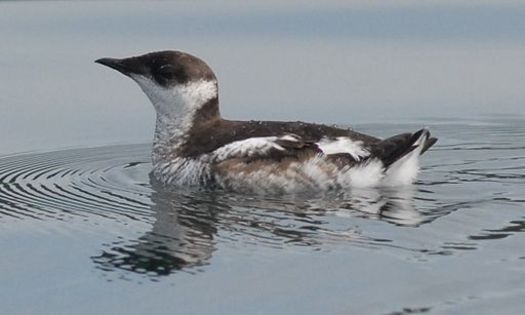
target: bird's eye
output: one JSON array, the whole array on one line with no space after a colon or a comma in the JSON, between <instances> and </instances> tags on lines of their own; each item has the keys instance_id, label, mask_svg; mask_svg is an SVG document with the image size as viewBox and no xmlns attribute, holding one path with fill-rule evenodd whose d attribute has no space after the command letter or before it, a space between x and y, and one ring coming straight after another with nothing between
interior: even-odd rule
<instances>
[{"instance_id":1,"label":"bird's eye","mask_svg":"<svg viewBox=\"0 0 525 315\"><path fill-rule=\"evenodd\" d=\"M171 65L167 64L169 65L164 65L160 67L157 71L158 76L168 80L172 79L176 76L177 70L176 68Z\"/></svg>"},{"instance_id":2,"label":"bird's eye","mask_svg":"<svg viewBox=\"0 0 525 315\"><path fill-rule=\"evenodd\" d=\"M167 85L181 83L185 82L187 80L187 76L183 68L179 66L170 64L164 64L156 69L153 74L154 77L157 82L162 85Z\"/></svg>"}]
</instances>

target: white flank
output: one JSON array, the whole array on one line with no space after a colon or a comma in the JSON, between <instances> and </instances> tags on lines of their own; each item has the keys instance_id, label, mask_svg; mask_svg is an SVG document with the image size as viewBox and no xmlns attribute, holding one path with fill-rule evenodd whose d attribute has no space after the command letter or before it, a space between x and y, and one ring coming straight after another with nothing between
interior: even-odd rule
<instances>
[{"instance_id":1,"label":"white flank","mask_svg":"<svg viewBox=\"0 0 525 315\"><path fill-rule=\"evenodd\" d=\"M333 139L324 138L316 144L325 155L329 155L333 154L344 153L350 154L357 162L370 154L368 150L362 146L364 144L360 141L354 141L347 137L337 137L335 140Z\"/></svg>"},{"instance_id":2,"label":"white flank","mask_svg":"<svg viewBox=\"0 0 525 315\"><path fill-rule=\"evenodd\" d=\"M368 187L375 187L380 185L384 177L384 167L382 161L375 159L370 160L365 163L347 169L343 169L337 177L337 179L341 186L348 188L353 187L363 188Z\"/></svg>"},{"instance_id":3,"label":"white flank","mask_svg":"<svg viewBox=\"0 0 525 315\"><path fill-rule=\"evenodd\" d=\"M294 189L300 191L302 186L310 189L313 187L319 190L327 190L336 187L337 183L336 183L334 175L336 175L335 170L332 166L327 163L325 159L321 156L318 155L313 158L309 160L302 164L297 165L296 169L296 177L301 179L302 181L299 182Z\"/></svg>"},{"instance_id":4,"label":"white flank","mask_svg":"<svg viewBox=\"0 0 525 315\"><path fill-rule=\"evenodd\" d=\"M166 184L182 186L180 185L198 185L204 183L206 180L211 178L209 167L209 162L204 160L205 158L198 159L180 158L176 158L172 160L154 163L153 172L157 179Z\"/></svg>"}]
</instances>

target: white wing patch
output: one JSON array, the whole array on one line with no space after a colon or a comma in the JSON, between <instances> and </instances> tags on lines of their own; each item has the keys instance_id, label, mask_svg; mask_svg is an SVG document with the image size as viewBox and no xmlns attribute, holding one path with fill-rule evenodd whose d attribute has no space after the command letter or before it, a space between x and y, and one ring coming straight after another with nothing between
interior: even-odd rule
<instances>
[{"instance_id":1,"label":"white wing patch","mask_svg":"<svg viewBox=\"0 0 525 315\"><path fill-rule=\"evenodd\" d=\"M263 155L274 149L284 151L285 149L276 142L281 141L296 142L300 140L295 137L287 134L280 137L273 136L269 137L254 137L243 140L236 141L221 147L211 153L213 160L217 162L223 161L229 158L240 157L250 157L256 155Z\"/></svg>"},{"instance_id":2,"label":"white wing patch","mask_svg":"<svg viewBox=\"0 0 525 315\"><path fill-rule=\"evenodd\" d=\"M277 140L293 142L297 142L301 140L302 139L298 136L293 134L286 134L286 135L279 137Z\"/></svg>"},{"instance_id":3,"label":"white wing patch","mask_svg":"<svg viewBox=\"0 0 525 315\"><path fill-rule=\"evenodd\" d=\"M362 158L367 157L370 153L363 145L362 141L354 141L347 137L338 137L335 139L324 138L317 143L316 143L320 150L326 155L342 153L350 154L356 161L360 161Z\"/></svg>"}]
</instances>

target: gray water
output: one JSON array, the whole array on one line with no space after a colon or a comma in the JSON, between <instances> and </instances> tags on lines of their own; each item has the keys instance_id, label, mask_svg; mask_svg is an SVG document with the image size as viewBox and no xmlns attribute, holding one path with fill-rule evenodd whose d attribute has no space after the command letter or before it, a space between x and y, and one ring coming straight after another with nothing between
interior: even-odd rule
<instances>
[{"instance_id":1,"label":"gray water","mask_svg":"<svg viewBox=\"0 0 525 315\"><path fill-rule=\"evenodd\" d=\"M319 8L272 3L257 8L230 3L214 4L133 3L1 2L0 99L0 292L1 314L382 314L516 314L522 311L525 299L525 253L523 249L525 223L525 98L520 79L524 72L522 39L525 8L518 6L432 6L370 7L365 1L349 8L334 2ZM421 174L415 186L395 189L370 189L302 195L264 197L193 189L166 189L152 184L149 177L153 111L138 88L124 78L91 63L101 56L122 56L171 47L200 53L220 75L223 116L245 119L297 119L352 125L355 129L383 137L428 126L440 142L423 157ZM431 21L435 20L459 24L461 31Z\"/></svg>"}]
</instances>

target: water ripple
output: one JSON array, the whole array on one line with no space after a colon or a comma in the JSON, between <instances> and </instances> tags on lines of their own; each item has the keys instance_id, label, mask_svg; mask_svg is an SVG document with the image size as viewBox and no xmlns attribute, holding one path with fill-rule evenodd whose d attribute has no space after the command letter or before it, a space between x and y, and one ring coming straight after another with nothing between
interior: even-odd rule
<instances>
[{"instance_id":1,"label":"water ripple","mask_svg":"<svg viewBox=\"0 0 525 315\"><path fill-rule=\"evenodd\" d=\"M115 146L0 157L0 221L25 220L70 222L77 218L98 222L109 220L126 226L127 222L136 222L148 227L143 231L118 230L114 240L103 244L101 250L90 258L102 272L130 272L143 274L153 279L176 271L195 272L206 266L220 246L265 246L269 248L310 248L324 251L333 246L355 246L370 250L390 250L407 259L425 260L435 256L450 256L456 252L473 251L480 248L479 243L503 239L525 231L523 218L515 215L525 202L523 198L525 149L521 143L499 145L497 149L483 141L446 140L448 128L434 132L444 134L444 144L437 147L425 158L423 173L416 186L399 189L356 189L350 192L265 197L192 189L167 190L150 179L149 145ZM503 205L507 212L496 214L492 209ZM497 139L498 133L488 133ZM477 221L475 214L484 218Z\"/></svg>"},{"instance_id":2,"label":"water ripple","mask_svg":"<svg viewBox=\"0 0 525 315\"><path fill-rule=\"evenodd\" d=\"M57 218L58 213L66 213L77 216L95 215L105 217L111 217L117 215L138 219L149 216L151 203L149 196L148 182L141 182L148 177L139 166L150 159L145 153L145 146L120 146L106 148L71 150L29 155L5 157L0 160L0 208L4 214L17 218L31 217L37 219ZM136 163L128 160L136 158Z\"/></svg>"}]
</instances>

